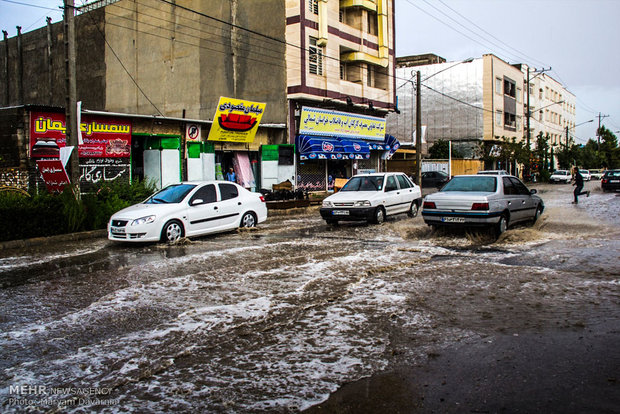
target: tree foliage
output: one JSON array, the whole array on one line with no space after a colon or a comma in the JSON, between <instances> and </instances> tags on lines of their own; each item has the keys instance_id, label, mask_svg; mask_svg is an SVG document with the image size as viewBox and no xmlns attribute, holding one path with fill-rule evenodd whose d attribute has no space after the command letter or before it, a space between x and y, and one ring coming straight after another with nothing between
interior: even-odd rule
<instances>
[{"instance_id":1,"label":"tree foliage","mask_svg":"<svg viewBox=\"0 0 620 414\"><path fill-rule=\"evenodd\" d=\"M450 155L449 153L450 151L449 147L450 147L449 141L444 140L439 138L428 150L430 158L433 159L448 159ZM452 148L452 158L462 158L463 154L457 149Z\"/></svg>"}]
</instances>

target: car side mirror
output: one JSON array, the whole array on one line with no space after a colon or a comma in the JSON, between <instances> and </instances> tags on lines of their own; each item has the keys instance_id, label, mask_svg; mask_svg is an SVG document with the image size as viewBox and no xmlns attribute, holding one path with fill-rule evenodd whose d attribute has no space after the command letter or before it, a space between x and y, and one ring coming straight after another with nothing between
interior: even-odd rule
<instances>
[{"instance_id":1,"label":"car side mirror","mask_svg":"<svg viewBox=\"0 0 620 414\"><path fill-rule=\"evenodd\" d=\"M195 199L191 201L191 206L195 206L200 204L204 204L204 201L201 199Z\"/></svg>"},{"instance_id":2,"label":"car side mirror","mask_svg":"<svg viewBox=\"0 0 620 414\"><path fill-rule=\"evenodd\" d=\"M537 190L535 189L531 189L530 192L531 195L537 194Z\"/></svg>"}]
</instances>

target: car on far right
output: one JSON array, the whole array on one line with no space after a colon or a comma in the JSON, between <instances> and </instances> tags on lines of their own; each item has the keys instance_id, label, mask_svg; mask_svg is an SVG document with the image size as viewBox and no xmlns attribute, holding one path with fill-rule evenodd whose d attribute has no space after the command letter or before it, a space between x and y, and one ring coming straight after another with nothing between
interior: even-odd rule
<instances>
[{"instance_id":1,"label":"car on far right","mask_svg":"<svg viewBox=\"0 0 620 414\"><path fill-rule=\"evenodd\" d=\"M550 177L549 179L550 183L570 183L572 178L572 177L571 173L567 170L556 170Z\"/></svg>"},{"instance_id":2,"label":"car on far right","mask_svg":"<svg viewBox=\"0 0 620 414\"><path fill-rule=\"evenodd\" d=\"M620 168L615 170L610 170L606 171L601 181L601 188L603 192L611 191L615 191L620 189Z\"/></svg>"}]
</instances>

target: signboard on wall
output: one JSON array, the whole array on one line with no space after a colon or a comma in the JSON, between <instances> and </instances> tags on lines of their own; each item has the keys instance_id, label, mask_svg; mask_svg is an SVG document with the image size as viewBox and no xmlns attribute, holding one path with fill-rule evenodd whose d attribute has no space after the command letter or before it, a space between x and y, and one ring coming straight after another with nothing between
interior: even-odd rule
<instances>
[{"instance_id":1,"label":"signboard on wall","mask_svg":"<svg viewBox=\"0 0 620 414\"><path fill-rule=\"evenodd\" d=\"M47 188L50 193L62 192L65 186L69 184L69 178L63 165L61 159L53 159L49 160L39 160L36 162L39 171Z\"/></svg>"},{"instance_id":2,"label":"signboard on wall","mask_svg":"<svg viewBox=\"0 0 620 414\"><path fill-rule=\"evenodd\" d=\"M81 119L80 127L84 143L78 146L79 158L130 158L131 146L131 121L123 119L83 115ZM66 146L66 132L65 113L32 112L30 130L30 158L59 158L59 148Z\"/></svg>"},{"instance_id":3,"label":"signboard on wall","mask_svg":"<svg viewBox=\"0 0 620 414\"><path fill-rule=\"evenodd\" d=\"M214 120L209 133L208 141L217 141L247 143L253 142L267 104L241 100L232 98L220 97Z\"/></svg>"},{"instance_id":4,"label":"signboard on wall","mask_svg":"<svg viewBox=\"0 0 620 414\"><path fill-rule=\"evenodd\" d=\"M326 110L318 108L303 107L301 112L299 134L306 135L317 135L348 138L358 138L369 140L384 141L386 130L386 120L382 118L336 111Z\"/></svg>"},{"instance_id":5,"label":"signboard on wall","mask_svg":"<svg viewBox=\"0 0 620 414\"><path fill-rule=\"evenodd\" d=\"M87 191L96 184L113 181L120 180L124 182L129 182L130 176L130 158L111 158L84 158L80 159L80 183L82 191Z\"/></svg>"}]
</instances>

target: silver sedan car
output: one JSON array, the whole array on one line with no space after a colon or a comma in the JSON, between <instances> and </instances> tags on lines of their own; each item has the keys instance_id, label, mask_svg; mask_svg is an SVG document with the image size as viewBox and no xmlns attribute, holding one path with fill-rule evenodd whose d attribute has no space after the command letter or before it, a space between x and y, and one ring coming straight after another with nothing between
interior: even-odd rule
<instances>
[{"instance_id":1,"label":"silver sedan car","mask_svg":"<svg viewBox=\"0 0 620 414\"><path fill-rule=\"evenodd\" d=\"M529 222L534 223L543 212L544 206L542 199L536 195L536 190L529 190L516 176L499 175L468 175L456 176L438 192L425 196L422 214L425 223L431 226L479 226L492 227L498 236L506 230L510 225L520 222Z\"/></svg>"}]
</instances>

